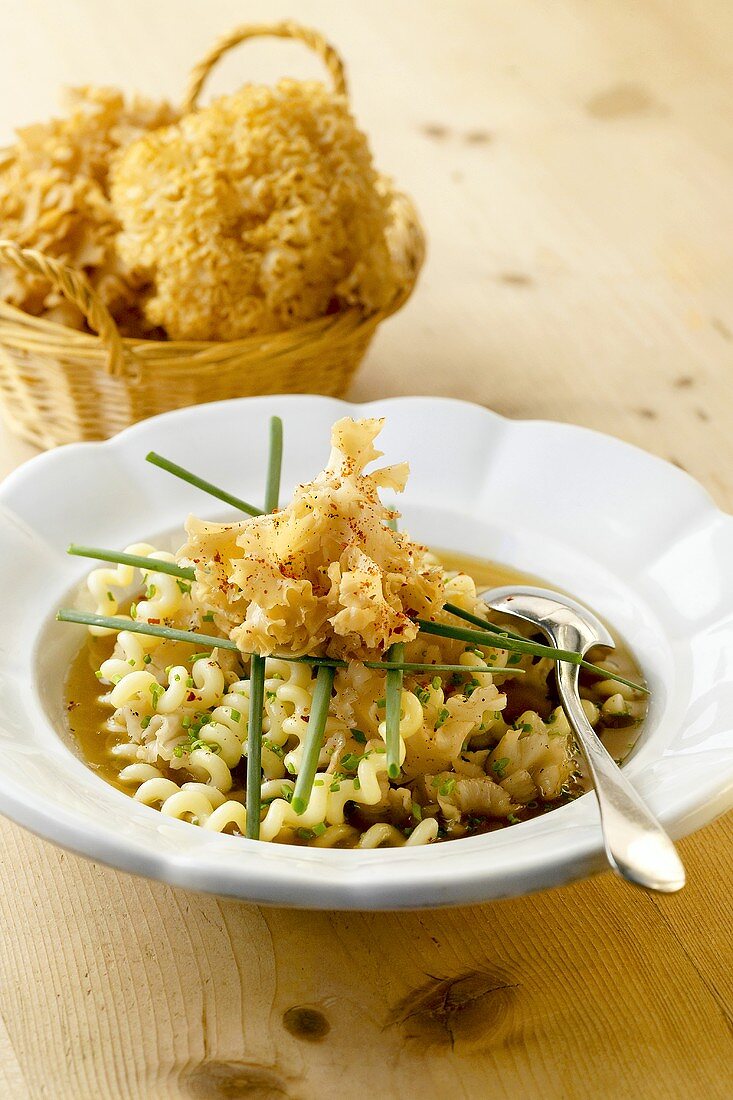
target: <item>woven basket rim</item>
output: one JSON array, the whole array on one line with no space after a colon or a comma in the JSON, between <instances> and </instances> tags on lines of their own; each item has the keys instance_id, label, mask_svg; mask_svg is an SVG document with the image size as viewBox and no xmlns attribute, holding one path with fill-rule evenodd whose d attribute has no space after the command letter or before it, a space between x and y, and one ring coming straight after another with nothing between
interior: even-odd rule
<instances>
[{"instance_id":1,"label":"woven basket rim","mask_svg":"<svg viewBox=\"0 0 733 1100\"><path fill-rule=\"evenodd\" d=\"M126 351L142 363L200 357L208 352L224 356L260 351L265 346L271 351L283 344L283 352L300 343L306 344L325 337L354 335L359 329L374 326L398 310L411 295L423 261L425 241L420 220L411 198L391 185L391 180L382 176L379 184L388 190L393 221L388 231L394 270L403 276L391 301L380 309L367 311L357 305L275 332L253 334L233 340L164 340L141 337L120 336ZM36 344L38 351L53 355L107 356L107 348L97 333L71 328L65 324L28 313L19 307L0 301L0 341L10 346ZM409 263L409 249L400 246L400 232L410 230L419 243L417 256Z\"/></svg>"},{"instance_id":2,"label":"woven basket rim","mask_svg":"<svg viewBox=\"0 0 733 1100\"><path fill-rule=\"evenodd\" d=\"M329 331L336 323L345 319L355 320L354 330L363 325L388 316L395 310L391 303L381 309L367 313L356 306L320 317L289 329L251 335L232 340L180 341L137 337L121 336L122 341L128 350L174 349L182 353L194 353L216 348L231 348L233 353L249 345L253 347L287 336L293 338L301 334L315 334L318 330ZM1 341L7 343L13 332L3 325L17 322L19 339L26 341L33 338L28 330L35 331L35 339L49 352L56 350L73 354L80 351L105 351L98 334L68 327L62 323L38 317L8 303L0 301ZM41 332L41 323L45 331ZM174 357L168 353L165 357Z\"/></svg>"}]
</instances>

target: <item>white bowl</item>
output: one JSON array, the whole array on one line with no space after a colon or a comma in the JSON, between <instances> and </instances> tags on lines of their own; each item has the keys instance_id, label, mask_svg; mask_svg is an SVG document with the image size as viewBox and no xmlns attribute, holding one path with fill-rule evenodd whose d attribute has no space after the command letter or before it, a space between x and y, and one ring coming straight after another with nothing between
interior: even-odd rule
<instances>
[{"instance_id":1,"label":"white bowl","mask_svg":"<svg viewBox=\"0 0 733 1100\"><path fill-rule=\"evenodd\" d=\"M77 757L62 736L62 682L71 654L83 641L84 629L52 621L90 565L64 554L69 541L115 547L158 533L179 531L188 511L221 519L228 513L216 501L144 463L144 455L153 448L252 501L262 497L269 415L279 414L285 423L284 494L324 466L331 422L343 415L387 415L382 444L389 462L409 458L412 473L402 506L405 528L421 541L511 564L570 592L602 614L630 642L647 674L653 693L647 726L624 771L673 836L679 838L733 806L733 520L719 511L701 487L682 471L633 447L585 429L547 422L510 422L476 406L442 399L403 398L356 406L318 396L291 396L231 401L178 411L139 424L106 443L69 446L40 456L13 473L0 488L0 687L0 812L56 843L102 862L179 885L271 904L306 907L376 909L424 907L476 902L555 885L600 869L604 864L597 807L592 793L537 819L494 833L427 847L367 851L288 847L217 834L160 815L109 786Z\"/></svg>"}]
</instances>

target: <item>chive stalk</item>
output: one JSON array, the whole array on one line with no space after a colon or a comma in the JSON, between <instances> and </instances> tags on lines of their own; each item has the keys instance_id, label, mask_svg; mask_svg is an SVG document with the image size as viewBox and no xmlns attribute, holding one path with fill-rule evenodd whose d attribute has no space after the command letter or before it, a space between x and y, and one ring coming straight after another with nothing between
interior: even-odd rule
<instances>
[{"instance_id":1,"label":"chive stalk","mask_svg":"<svg viewBox=\"0 0 733 1100\"><path fill-rule=\"evenodd\" d=\"M525 670L517 667L495 666L480 667L471 665L453 664L406 662L387 661L373 662L368 661L362 662L365 667L382 671L397 670L403 672L413 672L417 673L430 672L444 672L474 674L492 673L511 674L517 673L521 675L525 674Z\"/></svg>"},{"instance_id":2,"label":"chive stalk","mask_svg":"<svg viewBox=\"0 0 733 1100\"><path fill-rule=\"evenodd\" d=\"M100 615L96 613L61 608L55 617L60 621L118 631L126 631L194 645L240 652L238 645L230 639L120 617ZM523 644L534 648L520 650L518 640L494 635L483 635L479 632L451 627L445 624L426 623L422 626L423 632L470 641L476 644L499 649L514 650L536 653L554 660L566 660L583 668L606 680L614 680L648 695L649 689L608 670L581 659L579 654L529 642ZM376 670L411 672L471 672L473 666L408 662L367 662L363 665ZM316 655L297 656L275 653L272 658L289 662L309 664L317 667L344 668L349 665L347 661ZM487 667L486 672L522 674L523 670L512 667Z\"/></svg>"},{"instance_id":3,"label":"chive stalk","mask_svg":"<svg viewBox=\"0 0 733 1100\"><path fill-rule=\"evenodd\" d=\"M385 720L386 732L387 770L389 779L397 779L400 772L400 730L403 671L397 667L387 670L386 679L386 716ZM387 654L388 662L398 664L404 660L404 643L394 643L389 649Z\"/></svg>"},{"instance_id":4,"label":"chive stalk","mask_svg":"<svg viewBox=\"0 0 733 1100\"><path fill-rule=\"evenodd\" d=\"M261 758L264 697L265 659L257 654L252 654L250 669L250 685L247 748L246 819L246 834L248 838L258 840L260 831L261 788L262 776Z\"/></svg>"},{"instance_id":5,"label":"chive stalk","mask_svg":"<svg viewBox=\"0 0 733 1100\"><path fill-rule=\"evenodd\" d=\"M270 420L270 439L268 469L267 474L265 500L265 512L270 513L278 509L279 501L283 446L283 425L280 417L272 416Z\"/></svg>"},{"instance_id":6,"label":"chive stalk","mask_svg":"<svg viewBox=\"0 0 733 1100\"><path fill-rule=\"evenodd\" d=\"M331 666L322 665L318 672L306 737L304 741L301 763L291 803L296 814L303 814L309 803L324 738L325 729L333 685L335 670Z\"/></svg>"},{"instance_id":7,"label":"chive stalk","mask_svg":"<svg viewBox=\"0 0 733 1100\"><path fill-rule=\"evenodd\" d=\"M581 659L578 663L581 668L605 679L611 679L633 689L649 695L649 689L644 686L587 661ZM504 632L501 628L489 623L475 615L453 604L445 604L444 609L468 622L487 628L492 632L496 631L515 639L523 640L522 636L509 631ZM497 648L504 648L502 645Z\"/></svg>"},{"instance_id":8,"label":"chive stalk","mask_svg":"<svg viewBox=\"0 0 733 1100\"><path fill-rule=\"evenodd\" d=\"M604 679L616 681L644 694L651 694L648 688L613 672L585 660L579 652L564 650L503 633L495 633L490 630L481 631L422 620L417 621L423 633L465 641L480 646L490 647L504 651L524 653L573 664ZM463 618L469 614L456 607L452 612Z\"/></svg>"},{"instance_id":9,"label":"chive stalk","mask_svg":"<svg viewBox=\"0 0 733 1100\"><path fill-rule=\"evenodd\" d=\"M261 510L241 499L205 480L177 464L155 452L151 450L146 457L147 461L186 482L241 511L251 516L257 516L263 514Z\"/></svg>"},{"instance_id":10,"label":"chive stalk","mask_svg":"<svg viewBox=\"0 0 733 1100\"><path fill-rule=\"evenodd\" d=\"M220 648L236 652L241 652L238 645L233 640L151 623L119 617L105 616L90 612L61 608L55 617L59 621L104 628L115 631L125 631L212 648ZM313 655L295 656L284 654L271 654L271 658L296 663L303 663L318 666L325 664L331 667L347 667L347 662L337 659Z\"/></svg>"},{"instance_id":11,"label":"chive stalk","mask_svg":"<svg viewBox=\"0 0 733 1100\"><path fill-rule=\"evenodd\" d=\"M127 631L174 641L185 642L200 646L238 651L239 647L233 640L198 633L194 631L182 630L161 625L119 617L109 617L94 613L61 608L57 613L56 617L58 621L105 628L114 631Z\"/></svg>"},{"instance_id":12,"label":"chive stalk","mask_svg":"<svg viewBox=\"0 0 733 1100\"><path fill-rule=\"evenodd\" d=\"M82 557L140 568L149 572L163 573L191 581L196 580L195 568L181 566L175 563L119 551L110 550L103 548L82 546L75 544L71 544L66 551L69 555Z\"/></svg>"},{"instance_id":13,"label":"chive stalk","mask_svg":"<svg viewBox=\"0 0 733 1100\"><path fill-rule=\"evenodd\" d=\"M526 640L522 635L507 628L499 626L469 612L451 603L444 604L444 610L473 624L480 628L491 632L508 636L518 640Z\"/></svg>"},{"instance_id":14,"label":"chive stalk","mask_svg":"<svg viewBox=\"0 0 733 1100\"><path fill-rule=\"evenodd\" d=\"M168 640L240 652L237 644L229 638L214 636L121 617L106 616L74 609L60 609L56 616L58 621L146 635ZM468 673L485 671L469 665L407 662L400 663L390 662L364 662L367 668L386 671L397 669L406 672L463 672ZM273 659L294 663L302 663L320 667L344 668L348 666L348 661L316 655L297 656L276 653L269 656ZM484 670L504 674L524 674L524 669L496 666Z\"/></svg>"},{"instance_id":15,"label":"chive stalk","mask_svg":"<svg viewBox=\"0 0 733 1100\"><path fill-rule=\"evenodd\" d=\"M503 650L523 653L541 657L546 657L556 660L564 660L573 664L580 664L582 659L578 652L558 649L554 647L501 633L494 633L487 630L482 631L423 620L418 620L421 632L432 635L454 639Z\"/></svg>"}]
</instances>

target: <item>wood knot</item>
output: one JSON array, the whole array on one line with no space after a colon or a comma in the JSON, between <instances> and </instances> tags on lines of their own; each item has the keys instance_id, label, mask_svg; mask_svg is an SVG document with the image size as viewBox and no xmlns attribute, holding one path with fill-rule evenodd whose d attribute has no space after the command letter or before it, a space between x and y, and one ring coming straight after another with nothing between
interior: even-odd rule
<instances>
[{"instance_id":1,"label":"wood knot","mask_svg":"<svg viewBox=\"0 0 733 1100\"><path fill-rule=\"evenodd\" d=\"M189 1093L196 1100L238 1100L245 1097L249 1100L281 1100L290 1096L286 1082L276 1073L265 1067L241 1062L226 1062L213 1061L204 1063L194 1069L186 1079L185 1083Z\"/></svg>"},{"instance_id":2,"label":"wood knot","mask_svg":"<svg viewBox=\"0 0 733 1100\"><path fill-rule=\"evenodd\" d=\"M283 1013L283 1024L287 1031L296 1038L310 1042L317 1042L323 1040L330 1030L330 1024L322 1012L312 1007L306 1006L294 1006Z\"/></svg>"},{"instance_id":3,"label":"wood knot","mask_svg":"<svg viewBox=\"0 0 733 1100\"><path fill-rule=\"evenodd\" d=\"M498 281L504 285L518 287L531 287L534 282L531 276L520 272L507 271L499 273L497 277Z\"/></svg>"},{"instance_id":4,"label":"wood knot","mask_svg":"<svg viewBox=\"0 0 733 1100\"><path fill-rule=\"evenodd\" d=\"M432 977L429 982L402 1000L393 1013L390 1025L400 1027L406 1039L416 1039L420 1041L460 1048L465 1052L480 1049L497 1042L504 1033L518 985L510 983L505 976L494 971L470 973L447 979Z\"/></svg>"},{"instance_id":5,"label":"wood knot","mask_svg":"<svg viewBox=\"0 0 733 1100\"><path fill-rule=\"evenodd\" d=\"M597 119L608 120L642 114L662 110L645 88L635 84L622 84L601 91L591 97L585 105L586 110L589 115Z\"/></svg>"}]
</instances>

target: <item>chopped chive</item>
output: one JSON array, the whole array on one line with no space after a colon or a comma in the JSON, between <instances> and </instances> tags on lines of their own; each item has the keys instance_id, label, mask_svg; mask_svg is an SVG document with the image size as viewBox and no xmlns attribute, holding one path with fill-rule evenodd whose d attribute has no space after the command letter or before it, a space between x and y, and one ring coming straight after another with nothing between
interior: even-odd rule
<instances>
[{"instance_id":1,"label":"chopped chive","mask_svg":"<svg viewBox=\"0 0 733 1100\"><path fill-rule=\"evenodd\" d=\"M117 551L71 544L66 551L69 555L89 558L97 560L127 565L145 570L149 572L164 573L189 580L195 580L195 570L191 567L184 567L175 563Z\"/></svg>"},{"instance_id":2,"label":"chopped chive","mask_svg":"<svg viewBox=\"0 0 733 1100\"><path fill-rule=\"evenodd\" d=\"M440 729L450 715L450 711L445 707L442 707L438 713L437 718L435 722L435 729Z\"/></svg>"},{"instance_id":3,"label":"chopped chive","mask_svg":"<svg viewBox=\"0 0 733 1100\"><path fill-rule=\"evenodd\" d=\"M318 672L306 737L303 744L303 754L292 802L293 810L301 815L307 808L310 798L324 736L334 678L334 668L322 665Z\"/></svg>"},{"instance_id":4,"label":"chopped chive","mask_svg":"<svg viewBox=\"0 0 733 1100\"><path fill-rule=\"evenodd\" d=\"M361 730L357 729L351 729L351 737L356 741L361 744L365 744L367 739L365 734Z\"/></svg>"},{"instance_id":5,"label":"chopped chive","mask_svg":"<svg viewBox=\"0 0 733 1100\"><path fill-rule=\"evenodd\" d=\"M283 426L281 418L273 415L270 419L270 433L269 456L265 497L265 512L270 513L278 509L279 502L283 446Z\"/></svg>"},{"instance_id":6,"label":"chopped chive","mask_svg":"<svg viewBox=\"0 0 733 1100\"><path fill-rule=\"evenodd\" d=\"M251 839L259 839L261 798L261 761L265 666L265 659L254 653L251 658L249 711L247 749L246 818L246 836Z\"/></svg>"},{"instance_id":7,"label":"chopped chive","mask_svg":"<svg viewBox=\"0 0 733 1100\"><path fill-rule=\"evenodd\" d=\"M231 718L235 723L239 723L241 720L241 712L233 708L230 708L230 714Z\"/></svg>"},{"instance_id":8,"label":"chopped chive","mask_svg":"<svg viewBox=\"0 0 733 1100\"><path fill-rule=\"evenodd\" d=\"M397 779L400 772L400 737L401 701L403 678L403 672L399 669L388 669L386 676L386 720L387 771L390 779ZM404 643L394 643L390 648L387 655L388 663L392 661L397 664L401 663L404 658Z\"/></svg>"},{"instance_id":9,"label":"chopped chive","mask_svg":"<svg viewBox=\"0 0 733 1100\"><path fill-rule=\"evenodd\" d=\"M261 510L205 480L153 451L150 451L145 460L214 497L251 516L263 515Z\"/></svg>"},{"instance_id":10,"label":"chopped chive","mask_svg":"<svg viewBox=\"0 0 733 1100\"><path fill-rule=\"evenodd\" d=\"M584 660L578 652L559 650L554 647L531 642L509 631L505 631L454 605L447 603L444 608L452 614L474 624L479 624L482 628L500 636L483 643L502 650L529 653L534 655L574 664L605 679L611 679L644 694L650 694L650 690L645 686L608 671L599 666ZM418 620L421 629L428 633L438 634L443 632L433 629L443 624L425 624L422 620ZM444 634L441 636L458 637L454 634ZM452 630L462 628L448 628Z\"/></svg>"},{"instance_id":11,"label":"chopped chive","mask_svg":"<svg viewBox=\"0 0 733 1100\"><path fill-rule=\"evenodd\" d=\"M491 769L496 776L500 779L504 779L504 774L507 767L510 763L510 758L504 757L499 760L492 762Z\"/></svg>"},{"instance_id":12,"label":"chopped chive","mask_svg":"<svg viewBox=\"0 0 733 1100\"><path fill-rule=\"evenodd\" d=\"M203 615L202 620L206 622L214 622L214 616L213 612L208 612Z\"/></svg>"}]
</instances>

